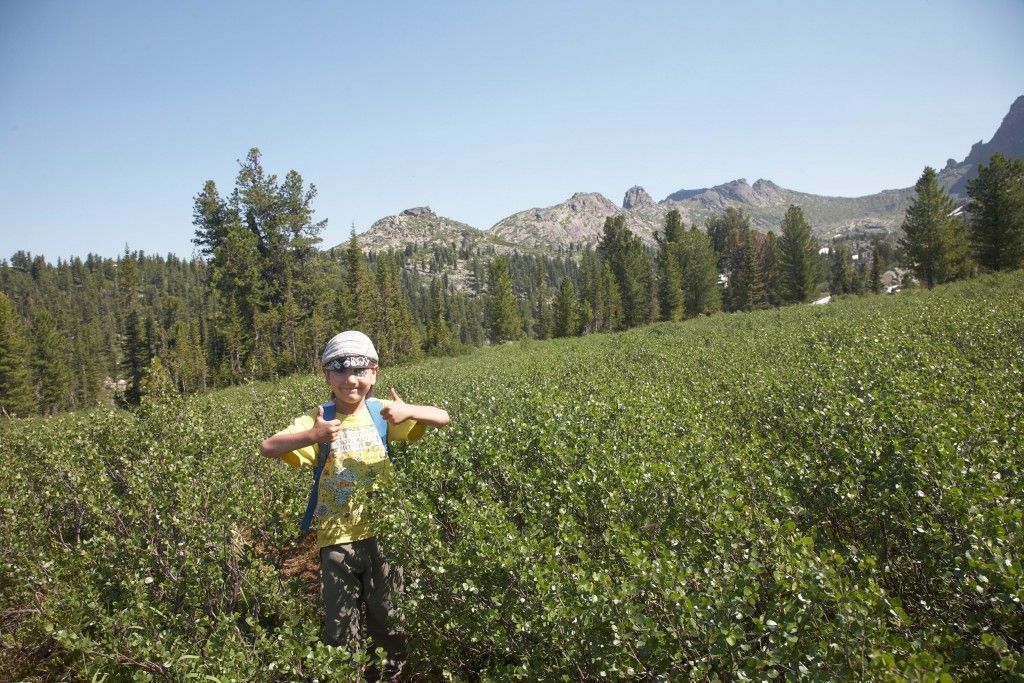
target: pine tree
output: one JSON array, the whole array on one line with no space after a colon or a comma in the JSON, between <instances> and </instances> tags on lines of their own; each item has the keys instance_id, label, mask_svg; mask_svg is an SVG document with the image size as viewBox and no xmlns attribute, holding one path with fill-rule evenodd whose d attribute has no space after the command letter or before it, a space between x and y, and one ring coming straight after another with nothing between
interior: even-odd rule
<instances>
[{"instance_id":1,"label":"pine tree","mask_svg":"<svg viewBox=\"0 0 1024 683\"><path fill-rule=\"evenodd\" d=\"M653 275L650 262L638 237L625 226L625 216L617 215L606 218L602 234L598 242L597 251L603 262L609 266L613 275L621 304L621 323L623 327L631 327L649 322L652 318L654 298L653 285Z\"/></svg>"},{"instance_id":2,"label":"pine tree","mask_svg":"<svg viewBox=\"0 0 1024 683\"><path fill-rule=\"evenodd\" d=\"M962 276L970 269L967 259L966 233L959 219L953 216L955 205L952 199L938 184L936 171L927 166L915 186L916 195L907 210L902 227L905 235L900 243L906 250L916 277L929 288Z\"/></svg>"},{"instance_id":3,"label":"pine tree","mask_svg":"<svg viewBox=\"0 0 1024 683\"><path fill-rule=\"evenodd\" d=\"M32 323L32 341L34 349L32 363L40 410L45 414L51 414L69 409L73 404L73 378L66 353L68 337L59 333L53 317L47 310L39 308L34 312Z\"/></svg>"},{"instance_id":4,"label":"pine tree","mask_svg":"<svg viewBox=\"0 0 1024 683\"><path fill-rule=\"evenodd\" d=\"M600 316L602 323L600 331L611 331L623 329L625 325L624 323L623 302L620 289L610 264L604 262L600 275L600 298L602 305Z\"/></svg>"},{"instance_id":5,"label":"pine tree","mask_svg":"<svg viewBox=\"0 0 1024 683\"><path fill-rule=\"evenodd\" d=\"M725 294L726 303L728 311L738 311L749 310L750 306L749 295L749 285L750 275L748 271L749 263L748 257L749 235L750 231L748 226L741 228L735 228L729 234L725 247L725 264L728 275L728 281Z\"/></svg>"},{"instance_id":6,"label":"pine tree","mask_svg":"<svg viewBox=\"0 0 1024 683\"><path fill-rule=\"evenodd\" d=\"M555 306L554 323L554 337L567 337L579 334L579 318L578 314L579 302L576 290L568 276L561 280Z\"/></svg>"},{"instance_id":7,"label":"pine tree","mask_svg":"<svg viewBox=\"0 0 1024 683\"><path fill-rule=\"evenodd\" d=\"M801 303L809 301L817 291L815 266L816 256L816 245L812 237L811 228L804 218L802 208L791 204L784 217L781 226L782 236L780 240L781 258L780 276L782 285L782 301L786 303Z\"/></svg>"},{"instance_id":8,"label":"pine tree","mask_svg":"<svg viewBox=\"0 0 1024 683\"><path fill-rule=\"evenodd\" d=\"M838 244L830 252L830 273L829 278L830 292L833 297L853 292L853 273L850 264L850 252L846 244Z\"/></svg>"},{"instance_id":9,"label":"pine tree","mask_svg":"<svg viewBox=\"0 0 1024 683\"><path fill-rule=\"evenodd\" d=\"M450 351L452 343L452 332L447 319L447 308L445 302L445 293L443 289L441 278L435 278L431 283L429 294L428 316L426 326L426 338L425 343L427 351L437 354L446 353Z\"/></svg>"},{"instance_id":10,"label":"pine tree","mask_svg":"<svg viewBox=\"0 0 1024 683\"><path fill-rule=\"evenodd\" d=\"M3 415L23 417L32 414L36 407L36 403L32 385L29 357L29 346L26 341L24 325L19 314L7 296L0 292L0 411Z\"/></svg>"},{"instance_id":11,"label":"pine tree","mask_svg":"<svg viewBox=\"0 0 1024 683\"><path fill-rule=\"evenodd\" d=\"M762 234L755 231L747 231L746 242L743 248L744 270L746 277L746 286L747 306L745 310L760 310L769 306L767 285L764 268L765 258L763 254L765 246Z\"/></svg>"},{"instance_id":12,"label":"pine tree","mask_svg":"<svg viewBox=\"0 0 1024 683\"><path fill-rule=\"evenodd\" d=\"M782 290L781 273L782 253L778 238L774 233L770 232L763 237L760 253L761 261L761 268L765 284L767 303L769 307L776 307L782 305Z\"/></svg>"},{"instance_id":13,"label":"pine tree","mask_svg":"<svg viewBox=\"0 0 1024 683\"><path fill-rule=\"evenodd\" d=\"M346 266L345 291L347 307L352 316L350 327L359 330L372 330L377 329L378 295L372 279L367 268L364 257L353 229L346 253Z\"/></svg>"},{"instance_id":14,"label":"pine tree","mask_svg":"<svg viewBox=\"0 0 1024 683\"><path fill-rule=\"evenodd\" d=\"M581 294L582 301L580 322L582 333L590 333L602 330L604 322L602 317L605 306L603 295L603 266L597 255L591 249L586 249L581 257L580 272Z\"/></svg>"},{"instance_id":15,"label":"pine tree","mask_svg":"<svg viewBox=\"0 0 1024 683\"><path fill-rule=\"evenodd\" d=\"M548 288L546 272L543 261L538 260L536 269L535 298L536 296L533 333L536 339L546 339L551 336L553 325L553 315Z\"/></svg>"},{"instance_id":16,"label":"pine tree","mask_svg":"<svg viewBox=\"0 0 1024 683\"><path fill-rule=\"evenodd\" d=\"M227 234L228 225L237 221L237 216L230 212L226 203L220 196L216 184L213 180L207 180L202 191L195 197L193 213L193 224L197 227L192 241L205 256L212 256L216 250L223 242Z\"/></svg>"},{"instance_id":17,"label":"pine tree","mask_svg":"<svg viewBox=\"0 0 1024 683\"><path fill-rule=\"evenodd\" d=\"M129 405L137 405L142 395L142 381L145 370L150 360L144 334L144 323L137 309L131 309L127 314L125 322L125 330L122 340L122 352L121 369L127 383L124 399Z\"/></svg>"},{"instance_id":18,"label":"pine tree","mask_svg":"<svg viewBox=\"0 0 1024 683\"><path fill-rule=\"evenodd\" d=\"M717 264L718 258L707 235L694 227L683 236L679 251L681 265L683 288L683 301L685 314L688 318L716 312L721 309L721 294Z\"/></svg>"},{"instance_id":19,"label":"pine tree","mask_svg":"<svg viewBox=\"0 0 1024 683\"><path fill-rule=\"evenodd\" d=\"M146 332L147 323L141 311L138 270L136 256L126 249L118 264L118 285L122 309L126 311L120 348L121 354L120 368L127 383L124 399L129 405L137 405L142 395L141 383L145 369L150 360L149 347Z\"/></svg>"},{"instance_id":20,"label":"pine tree","mask_svg":"<svg viewBox=\"0 0 1024 683\"><path fill-rule=\"evenodd\" d=\"M489 284L488 327L488 335L493 343L499 343L505 341L518 339L522 332L522 326L515 297L513 293L511 277L509 273L509 262L507 257L497 257L491 261Z\"/></svg>"},{"instance_id":21,"label":"pine tree","mask_svg":"<svg viewBox=\"0 0 1024 683\"><path fill-rule=\"evenodd\" d=\"M1001 154L991 156L988 167L979 164L977 178L968 181L967 190L970 200L967 207L970 218L970 231L974 254L980 266L988 270L1007 270L1024 266L1024 160L1007 158Z\"/></svg>"},{"instance_id":22,"label":"pine tree","mask_svg":"<svg viewBox=\"0 0 1024 683\"><path fill-rule=\"evenodd\" d=\"M871 262L869 281L870 290L875 294L880 294L882 290L881 274L880 251L877 241L873 246Z\"/></svg>"},{"instance_id":23,"label":"pine tree","mask_svg":"<svg viewBox=\"0 0 1024 683\"><path fill-rule=\"evenodd\" d=\"M706 233L711 242L713 248L718 255L718 269L726 269L729 258L729 238L731 233L735 231L743 235L750 229L749 218L742 210L732 207L728 207L723 214L710 217L706 224Z\"/></svg>"},{"instance_id":24,"label":"pine tree","mask_svg":"<svg viewBox=\"0 0 1024 683\"><path fill-rule=\"evenodd\" d=\"M73 344L75 362L74 367L75 405L86 407L96 404L103 394L103 381L110 362L105 353L103 333L95 319L87 323L81 324L74 335Z\"/></svg>"},{"instance_id":25,"label":"pine tree","mask_svg":"<svg viewBox=\"0 0 1024 683\"><path fill-rule=\"evenodd\" d=\"M419 351L419 335L412 319L407 298L403 292L396 262L391 253L378 255L377 268L377 301L379 302L378 323L375 336L375 343L382 363L390 363L415 357Z\"/></svg>"},{"instance_id":26,"label":"pine tree","mask_svg":"<svg viewBox=\"0 0 1024 683\"><path fill-rule=\"evenodd\" d=\"M678 209L673 209L668 213L663 237L655 233L655 239L658 247L657 256L657 273L659 316L662 321L680 320L683 314L683 283L680 263L679 244L682 234L682 224Z\"/></svg>"}]
</instances>

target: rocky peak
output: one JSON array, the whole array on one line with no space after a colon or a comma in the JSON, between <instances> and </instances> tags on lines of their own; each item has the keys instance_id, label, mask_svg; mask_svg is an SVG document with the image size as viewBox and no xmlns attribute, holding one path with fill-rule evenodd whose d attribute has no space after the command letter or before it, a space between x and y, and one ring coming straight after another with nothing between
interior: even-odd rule
<instances>
[{"instance_id":1,"label":"rocky peak","mask_svg":"<svg viewBox=\"0 0 1024 683\"><path fill-rule=\"evenodd\" d=\"M634 186L625 192L622 207L627 210L637 207L651 205L654 203L650 195L646 192L644 188L640 186Z\"/></svg>"},{"instance_id":2,"label":"rocky peak","mask_svg":"<svg viewBox=\"0 0 1024 683\"><path fill-rule=\"evenodd\" d=\"M415 207L404 210L401 214L402 216L419 217L436 217L436 215L428 205L424 207Z\"/></svg>"},{"instance_id":3,"label":"rocky peak","mask_svg":"<svg viewBox=\"0 0 1024 683\"><path fill-rule=\"evenodd\" d=\"M1011 158L1024 158L1024 96L1020 96L1013 103L996 132L987 144L980 141L973 146L964 163L968 163L975 167L978 163L987 164L991 155L997 152Z\"/></svg>"},{"instance_id":4,"label":"rocky peak","mask_svg":"<svg viewBox=\"0 0 1024 683\"><path fill-rule=\"evenodd\" d=\"M947 164L940 174L940 183L956 196L966 199L966 188L968 181L977 176L977 164L988 164L992 154L999 153L1009 158L1024 158L1024 96L1020 96L1014 101L999 127L989 142L979 141L973 145L964 161L954 165Z\"/></svg>"}]
</instances>

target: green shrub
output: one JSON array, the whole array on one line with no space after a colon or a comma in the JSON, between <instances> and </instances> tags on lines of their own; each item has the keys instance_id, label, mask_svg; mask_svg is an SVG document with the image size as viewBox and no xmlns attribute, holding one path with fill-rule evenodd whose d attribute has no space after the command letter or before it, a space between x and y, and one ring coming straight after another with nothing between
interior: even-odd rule
<instances>
[{"instance_id":1,"label":"green shrub","mask_svg":"<svg viewBox=\"0 0 1024 683\"><path fill-rule=\"evenodd\" d=\"M923 291L646 327L625 333L502 347L382 372L380 389L394 385L408 401L444 405L453 425L397 452L400 473L376 501L382 542L407 573L401 612L412 641L411 672L425 679L903 679L992 679L1024 676L1024 609L1021 426L1024 415L1024 273L1014 273ZM317 646L319 621L313 585L287 568L306 553L296 531L310 477L257 456L257 441L325 398L321 378L303 377L144 406L135 413L110 410L8 423L0 438L12 464L0 485L0 590L1 678L288 680L356 678L371 658Z\"/></svg>"}]
</instances>

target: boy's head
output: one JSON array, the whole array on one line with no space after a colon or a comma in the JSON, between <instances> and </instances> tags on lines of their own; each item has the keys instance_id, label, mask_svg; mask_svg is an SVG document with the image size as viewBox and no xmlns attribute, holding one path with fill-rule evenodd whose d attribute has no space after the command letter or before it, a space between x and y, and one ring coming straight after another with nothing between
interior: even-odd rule
<instances>
[{"instance_id":1,"label":"boy's head","mask_svg":"<svg viewBox=\"0 0 1024 683\"><path fill-rule=\"evenodd\" d=\"M336 335L327 343L321 358L325 378L330 386L336 402L357 407L371 392L377 378L378 355L372 342L364 333L350 330Z\"/></svg>"}]
</instances>

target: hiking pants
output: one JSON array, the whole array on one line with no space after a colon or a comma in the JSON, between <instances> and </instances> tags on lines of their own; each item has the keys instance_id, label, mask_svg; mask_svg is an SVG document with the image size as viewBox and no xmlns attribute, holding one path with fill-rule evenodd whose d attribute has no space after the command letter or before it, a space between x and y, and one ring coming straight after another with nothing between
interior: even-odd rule
<instances>
[{"instance_id":1,"label":"hiking pants","mask_svg":"<svg viewBox=\"0 0 1024 683\"><path fill-rule=\"evenodd\" d=\"M336 646L360 643L360 609L366 607L366 635L387 652L392 667L400 669L406 658L406 637L397 626L388 623L393 614L393 596L402 591L402 576L400 568L389 565L382 555L376 540L372 538L351 543L328 546L320 549L320 570L321 594L325 610L322 639L325 644Z\"/></svg>"}]
</instances>

